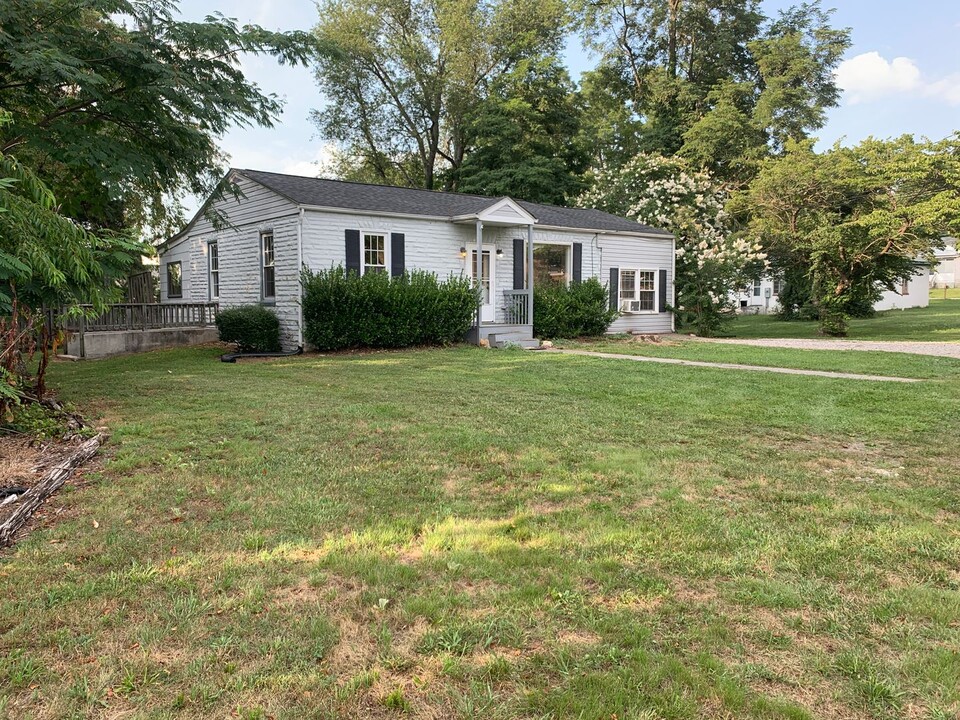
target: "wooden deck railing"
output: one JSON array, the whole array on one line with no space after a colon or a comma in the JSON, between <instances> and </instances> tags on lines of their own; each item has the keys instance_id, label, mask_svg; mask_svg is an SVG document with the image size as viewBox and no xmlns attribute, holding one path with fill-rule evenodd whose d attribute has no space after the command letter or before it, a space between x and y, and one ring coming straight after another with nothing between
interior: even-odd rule
<instances>
[{"instance_id":1,"label":"wooden deck railing","mask_svg":"<svg viewBox=\"0 0 960 720\"><path fill-rule=\"evenodd\" d=\"M208 327L214 325L218 310L218 303L173 303L165 304L123 303L109 306L105 312L95 317L63 317L66 329L77 332L127 331L191 327Z\"/></svg>"},{"instance_id":2,"label":"wooden deck railing","mask_svg":"<svg viewBox=\"0 0 960 720\"><path fill-rule=\"evenodd\" d=\"M530 324L528 300L529 294L528 290L523 289L521 290L510 290L504 291L504 321L509 324L525 325Z\"/></svg>"}]
</instances>

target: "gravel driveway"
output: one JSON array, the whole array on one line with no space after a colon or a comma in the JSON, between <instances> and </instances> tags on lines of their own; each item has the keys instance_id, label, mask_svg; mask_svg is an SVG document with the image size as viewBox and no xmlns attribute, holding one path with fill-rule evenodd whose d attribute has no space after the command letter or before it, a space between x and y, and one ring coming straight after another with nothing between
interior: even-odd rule
<instances>
[{"instance_id":1,"label":"gravel driveway","mask_svg":"<svg viewBox=\"0 0 960 720\"><path fill-rule=\"evenodd\" d=\"M946 357L960 359L960 343L954 342L877 341L836 339L769 339L705 338L681 336L691 340L723 344L734 344L764 347L773 347L815 350L870 351L893 352Z\"/></svg>"}]
</instances>

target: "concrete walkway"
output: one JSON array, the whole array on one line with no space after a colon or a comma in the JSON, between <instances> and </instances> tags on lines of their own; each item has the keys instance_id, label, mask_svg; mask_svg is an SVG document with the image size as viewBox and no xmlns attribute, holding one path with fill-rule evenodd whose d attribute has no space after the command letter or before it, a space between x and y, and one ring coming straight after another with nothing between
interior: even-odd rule
<instances>
[{"instance_id":1,"label":"concrete walkway","mask_svg":"<svg viewBox=\"0 0 960 720\"><path fill-rule=\"evenodd\" d=\"M554 349L539 350L539 352L565 354L599 358L624 360L720 369L765 372L793 375L812 376L838 379L859 380L886 382L910 383L921 382L918 379L837 372L748 365L729 363L710 362L601 352L569 349Z\"/></svg>"},{"instance_id":2,"label":"concrete walkway","mask_svg":"<svg viewBox=\"0 0 960 720\"><path fill-rule=\"evenodd\" d=\"M711 343L812 350L867 351L894 352L944 357L960 359L960 343L954 342L908 341L876 341L820 338L774 338L752 339L728 338L706 338L690 336L675 336L684 340Z\"/></svg>"}]
</instances>

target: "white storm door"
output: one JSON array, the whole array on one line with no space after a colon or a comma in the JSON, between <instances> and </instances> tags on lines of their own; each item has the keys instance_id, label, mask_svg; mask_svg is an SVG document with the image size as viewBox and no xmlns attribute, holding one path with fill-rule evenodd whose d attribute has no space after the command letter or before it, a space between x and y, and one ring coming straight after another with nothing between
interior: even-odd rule
<instances>
[{"instance_id":1,"label":"white storm door","mask_svg":"<svg viewBox=\"0 0 960 720\"><path fill-rule=\"evenodd\" d=\"M494 260L495 248L491 246L483 246L481 263L482 267L482 276L480 284L482 296L481 309L481 322L495 322L495 264ZM477 251L474 246L467 255L469 277L476 283L477 258Z\"/></svg>"}]
</instances>

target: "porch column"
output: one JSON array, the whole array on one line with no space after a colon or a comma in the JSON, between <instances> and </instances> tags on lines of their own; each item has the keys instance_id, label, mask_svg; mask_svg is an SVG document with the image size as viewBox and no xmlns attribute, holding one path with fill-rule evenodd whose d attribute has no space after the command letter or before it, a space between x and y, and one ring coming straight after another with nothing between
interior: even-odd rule
<instances>
[{"instance_id":1,"label":"porch column","mask_svg":"<svg viewBox=\"0 0 960 720\"><path fill-rule=\"evenodd\" d=\"M479 218L476 222L476 259L475 276L476 280L475 285L480 291L480 295L477 306L477 339L479 345L480 339L480 330L482 319L482 306L483 302L482 293L483 263L482 265L483 249L483 225ZM494 289L491 288L491 295Z\"/></svg>"},{"instance_id":2,"label":"porch column","mask_svg":"<svg viewBox=\"0 0 960 720\"><path fill-rule=\"evenodd\" d=\"M529 324L533 324L534 301L533 296L534 277L533 256L533 225L527 225L527 282L526 284L528 292L527 303L527 319Z\"/></svg>"}]
</instances>

